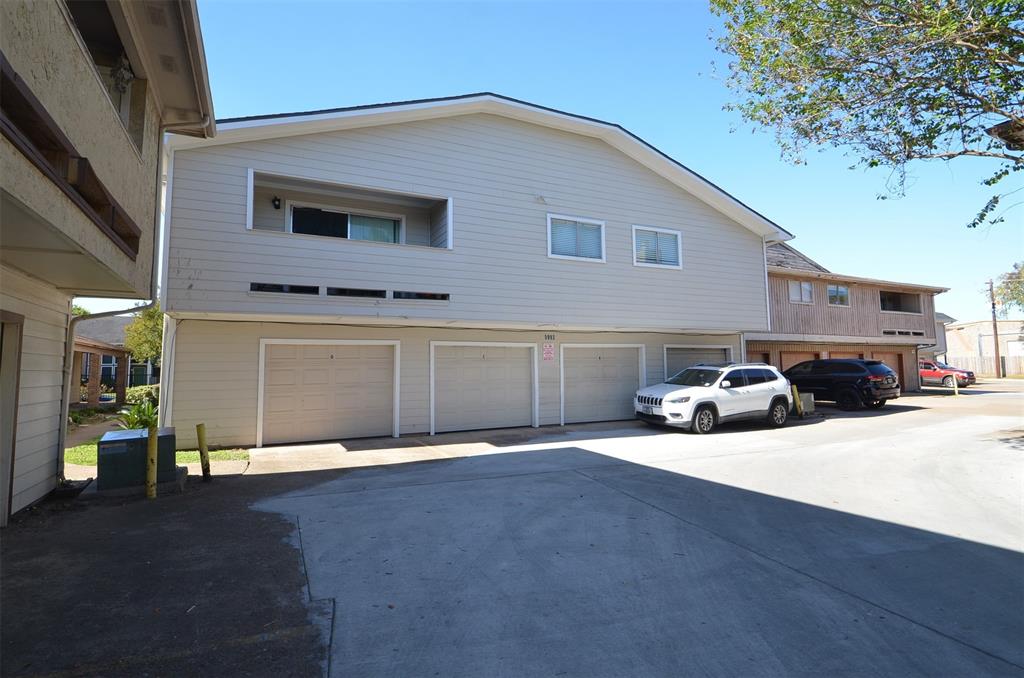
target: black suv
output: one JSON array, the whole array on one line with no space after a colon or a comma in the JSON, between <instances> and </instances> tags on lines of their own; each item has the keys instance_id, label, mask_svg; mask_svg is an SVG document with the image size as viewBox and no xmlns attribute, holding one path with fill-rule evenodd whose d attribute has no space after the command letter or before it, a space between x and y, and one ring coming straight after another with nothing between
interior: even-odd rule
<instances>
[{"instance_id":1,"label":"black suv","mask_svg":"<svg viewBox=\"0 0 1024 678\"><path fill-rule=\"evenodd\" d=\"M896 373L883 362L875 360L837 359L804 361L789 368L783 374L799 391L813 394L816 400L834 401L842 410L854 410L863 407L880 408L889 400L899 398L900 387Z\"/></svg>"}]
</instances>

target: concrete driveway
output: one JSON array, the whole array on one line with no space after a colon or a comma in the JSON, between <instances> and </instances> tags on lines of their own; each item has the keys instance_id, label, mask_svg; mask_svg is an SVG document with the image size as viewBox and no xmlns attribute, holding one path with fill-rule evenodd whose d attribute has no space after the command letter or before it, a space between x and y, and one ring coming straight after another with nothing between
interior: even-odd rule
<instances>
[{"instance_id":1,"label":"concrete driveway","mask_svg":"<svg viewBox=\"0 0 1024 678\"><path fill-rule=\"evenodd\" d=\"M120 499L49 503L18 516L2 534L0 673L13 676L268 675L399 676L937 676L1024 675L1024 381L981 384L956 399L938 392L903 398L879 412L838 412L773 431L747 423L705 437L664 431L631 422L375 440L254 451L245 474L190 483L185 493L151 501Z\"/></svg>"},{"instance_id":2,"label":"concrete driveway","mask_svg":"<svg viewBox=\"0 0 1024 678\"><path fill-rule=\"evenodd\" d=\"M312 604L333 603L330 663L333 675L774 676L817 675L1024 675L1024 505L1022 501L1024 384L999 382L955 399L939 395L907 397L879 412L839 413L774 432L747 424L705 438L635 426L579 428L568 433L503 432L507 445L453 438L467 457L356 469L331 480L263 499L254 508L295 518ZM446 456L446 438L437 437L394 449L368 443L306 449L313 465L364 459ZM278 451L254 454L253 471L281 471ZM299 461L304 450L288 450Z\"/></svg>"}]
</instances>

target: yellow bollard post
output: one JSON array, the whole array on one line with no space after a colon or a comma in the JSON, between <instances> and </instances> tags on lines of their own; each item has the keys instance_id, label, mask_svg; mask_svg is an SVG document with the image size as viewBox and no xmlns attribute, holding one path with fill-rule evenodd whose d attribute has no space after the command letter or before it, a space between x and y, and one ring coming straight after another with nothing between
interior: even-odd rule
<instances>
[{"instance_id":1,"label":"yellow bollard post","mask_svg":"<svg viewBox=\"0 0 1024 678\"><path fill-rule=\"evenodd\" d=\"M147 462L146 475L146 495L148 499L155 499L157 495L157 462L158 440L158 430L156 426L150 426L148 432Z\"/></svg>"},{"instance_id":2,"label":"yellow bollard post","mask_svg":"<svg viewBox=\"0 0 1024 678\"><path fill-rule=\"evenodd\" d=\"M211 476L209 454L206 441L205 428L205 423L198 423L196 427L198 444L203 478L203 482L210 482L212 478Z\"/></svg>"},{"instance_id":3,"label":"yellow bollard post","mask_svg":"<svg viewBox=\"0 0 1024 678\"><path fill-rule=\"evenodd\" d=\"M797 413L799 417L804 418L804 413L798 390L796 385L791 385L791 390L793 395L795 408Z\"/></svg>"},{"instance_id":4,"label":"yellow bollard post","mask_svg":"<svg viewBox=\"0 0 1024 678\"><path fill-rule=\"evenodd\" d=\"M958 380L955 374L952 378L953 384L953 392L954 396L958 396L959 395L959 391Z\"/></svg>"}]
</instances>

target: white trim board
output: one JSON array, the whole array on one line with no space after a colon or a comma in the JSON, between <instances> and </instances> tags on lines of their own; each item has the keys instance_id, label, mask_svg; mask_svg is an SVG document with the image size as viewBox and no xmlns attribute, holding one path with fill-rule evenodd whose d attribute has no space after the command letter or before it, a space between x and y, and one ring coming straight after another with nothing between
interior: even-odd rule
<instances>
[{"instance_id":1,"label":"white trim board","mask_svg":"<svg viewBox=\"0 0 1024 678\"><path fill-rule=\"evenodd\" d=\"M728 355L727 360L731 362L734 361L734 346L726 344L663 344L663 373L665 382L671 375L668 374L667 357L668 350L673 348L688 349L701 349L720 350L724 349L728 351ZM743 350L742 345L742 337L741 340L741 351Z\"/></svg>"},{"instance_id":2,"label":"white trim board","mask_svg":"<svg viewBox=\"0 0 1024 678\"><path fill-rule=\"evenodd\" d=\"M628 343L560 343L559 348L559 404L560 414L559 419L561 427L565 425L565 348L631 348L638 349L638 388L646 388L646 344Z\"/></svg>"},{"instance_id":3,"label":"white trim board","mask_svg":"<svg viewBox=\"0 0 1024 678\"><path fill-rule=\"evenodd\" d=\"M502 342L480 341L430 340L429 348L429 435L436 435L436 428L435 407L436 403L435 392L435 377L436 373L435 358L437 346L478 346L527 348L531 349L532 369L532 427L539 428L539 369L537 344L529 342Z\"/></svg>"},{"instance_id":4,"label":"white trim board","mask_svg":"<svg viewBox=\"0 0 1024 678\"><path fill-rule=\"evenodd\" d=\"M335 345L392 346L394 357L393 382L393 430L392 437L396 438L400 437L400 384L401 344L400 340L368 340L267 338L260 337L259 351L256 434L256 448L263 447L263 418L266 345Z\"/></svg>"}]
</instances>

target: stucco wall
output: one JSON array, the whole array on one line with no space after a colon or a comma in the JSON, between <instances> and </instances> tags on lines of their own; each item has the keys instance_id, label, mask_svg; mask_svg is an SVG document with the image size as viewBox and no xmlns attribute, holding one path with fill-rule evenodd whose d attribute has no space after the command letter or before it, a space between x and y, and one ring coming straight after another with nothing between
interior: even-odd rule
<instances>
[{"instance_id":1,"label":"stucco wall","mask_svg":"<svg viewBox=\"0 0 1024 678\"><path fill-rule=\"evenodd\" d=\"M152 263L157 157L159 149L159 122L157 108L151 93L147 95L142 149L137 149L125 129L67 15L63 4L57 0L6 0L0 3L0 40L6 58L82 155L90 161L98 177L142 231L139 252L134 263L89 220L41 173L11 156L16 150L5 144L3 160L3 186L40 215L63 231L130 284L143 297L148 296Z\"/></svg>"}]
</instances>

